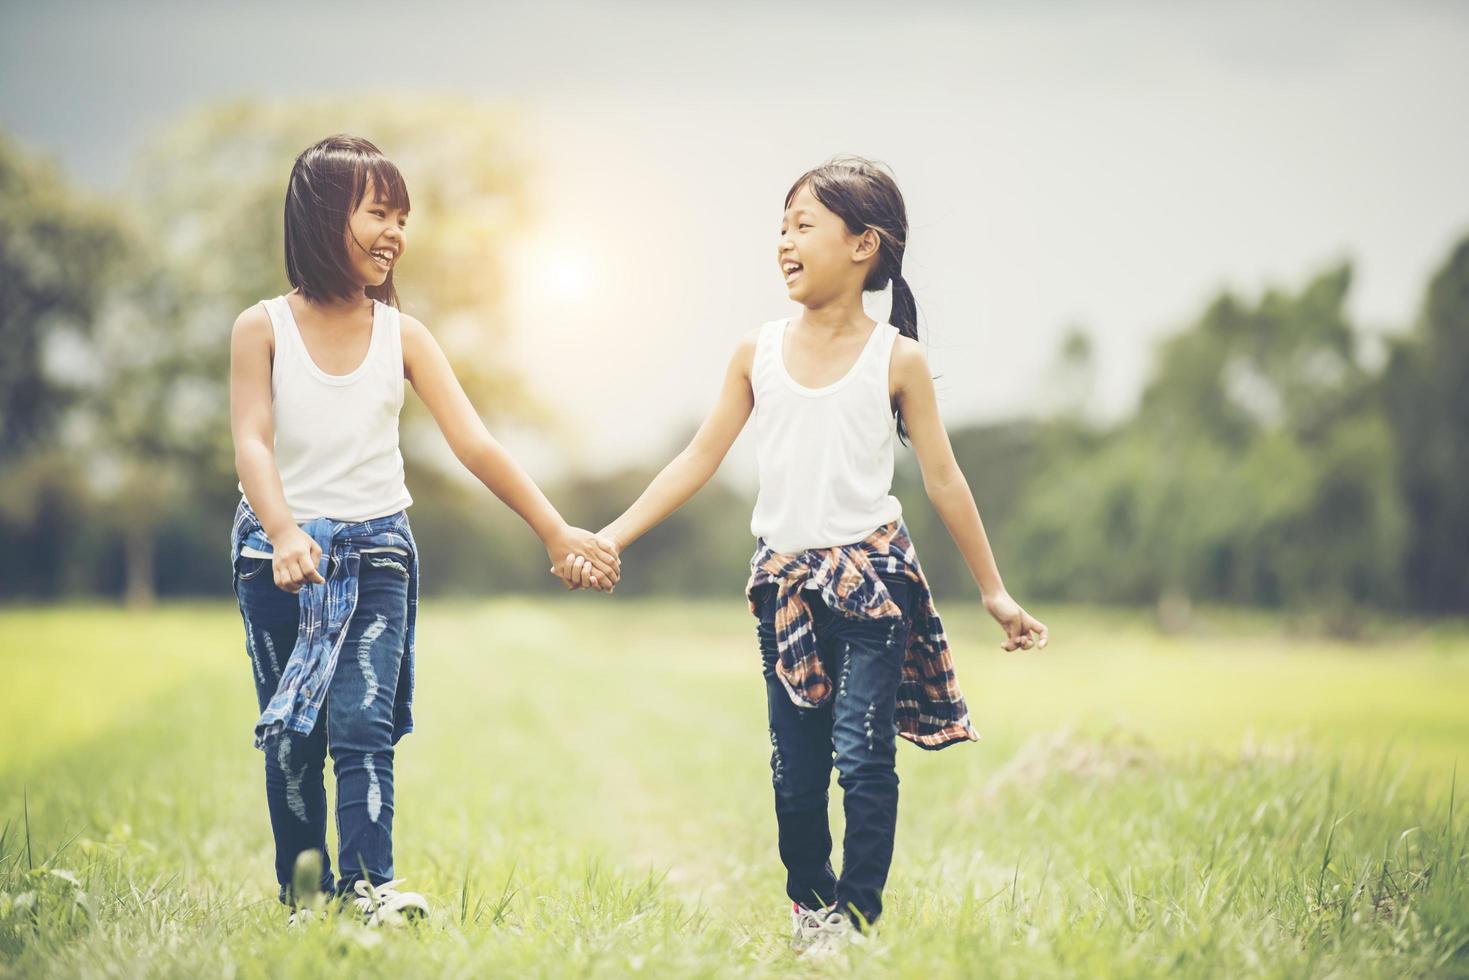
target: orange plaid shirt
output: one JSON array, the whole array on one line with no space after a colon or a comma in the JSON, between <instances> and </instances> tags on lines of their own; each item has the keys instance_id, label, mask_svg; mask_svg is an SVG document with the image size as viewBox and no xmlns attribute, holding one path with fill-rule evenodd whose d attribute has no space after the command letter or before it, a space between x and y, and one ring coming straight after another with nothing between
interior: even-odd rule
<instances>
[{"instance_id":1,"label":"orange plaid shirt","mask_svg":"<svg viewBox=\"0 0 1469 980\"><path fill-rule=\"evenodd\" d=\"M832 694L832 684L821 663L811 613L804 593L808 582L816 586L823 601L837 614L874 620L897 619L903 615L878 573L904 576L914 583L911 619L895 714L899 734L925 749L938 749L962 741L979 740L957 681L949 646L926 580L905 526L896 520L854 544L790 554L777 554L761 539L751 561L752 573L746 592L753 613L758 616L756 589L768 585L776 587L775 630L778 653L776 672L794 703L804 708L822 705Z\"/></svg>"}]
</instances>

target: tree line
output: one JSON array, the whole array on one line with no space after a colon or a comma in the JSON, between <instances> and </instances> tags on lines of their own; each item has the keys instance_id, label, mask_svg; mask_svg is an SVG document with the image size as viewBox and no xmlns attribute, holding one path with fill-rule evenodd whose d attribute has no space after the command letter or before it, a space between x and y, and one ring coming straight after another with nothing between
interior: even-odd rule
<instances>
[{"instance_id":1,"label":"tree line","mask_svg":"<svg viewBox=\"0 0 1469 980\"><path fill-rule=\"evenodd\" d=\"M418 100L374 108L370 120L349 103L222 105L179 121L148 146L122 192L102 198L71 185L57 166L0 134L0 529L0 594L13 601L108 595L144 605L156 596L229 594L226 536L236 493L227 418L228 327L238 309L282 290L279 193L291 158L323 132L357 126L391 148L413 177L414 208L436 231L417 240L408 273L414 313L433 325L475 401L497 422L550 426L553 416L530 396L521 377L484 353L505 336L503 268L530 209L513 117L472 103ZM1469 605L1469 241L1463 239L1431 274L1418 315L1377 348L1348 311L1353 267L1339 263L1295 287L1218 295L1186 326L1162 340L1135 410L1116 422L1098 424L1080 398L1043 416L954 430L951 436L1013 590L1033 601L1064 600L1151 606L1182 617L1198 601L1317 611L1342 628L1375 611L1463 612ZM403 442L428 595L555 589L530 533L417 445L438 445L421 408L405 408ZM749 494L717 481L639 544L620 593L730 594L747 573ZM925 499L912 455L904 455L895 487L938 593L967 594L964 565ZM647 483L655 469L638 466L605 478L568 478L546 489L559 506L590 526L616 515ZM1062 392L1086 391L1098 340L1076 332L1063 343L1051 381Z\"/></svg>"}]
</instances>

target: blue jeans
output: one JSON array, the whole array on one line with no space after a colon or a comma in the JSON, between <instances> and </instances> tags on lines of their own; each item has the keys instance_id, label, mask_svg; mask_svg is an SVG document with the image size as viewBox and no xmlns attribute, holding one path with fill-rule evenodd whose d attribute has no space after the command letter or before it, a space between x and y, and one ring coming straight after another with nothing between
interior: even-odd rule
<instances>
[{"instance_id":1,"label":"blue jeans","mask_svg":"<svg viewBox=\"0 0 1469 980\"><path fill-rule=\"evenodd\" d=\"M391 553L376 553L360 564L358 604L348 627L322 713L309 736L288 732L272 736L265 747L266 798L275 842L275 863L282 901L288 901L294 863L301 852L315 848L323 855L322 891L333 890L333 873L326 846L326 798L323 780L326 754L333 758L337 790L338 892L348 892L364 875L374 886L393 878L392 827L394 808L393 712L408 612L409 558ZM275 692L287 659L296 643L299 620L299 599L274 585L270 559L241 557L236 562L235 589L243 620L259 706L263 712Z\"/></svg>"},{"instance_id":2,"label":"blue jeans","mask_svg":"<svg viewBox=\"0 0 1469 980\"><path fill-rule=\"evenodd\" d=\"M797 707L776 674L777 654L774 631L774 589L767 586L759 604L758 632L765 679L772 750L771 762L780 855L787 872L787 896L809 908L834 904L859 924L875 922L882 912L882 894L892 858L898 799L895 710L909 630L908 607L911 584L906 578L882 578L904 616L902 622L853 619L829 610L814 590L803 594L813 614L822 665L837 686L830 700L816 708ZM828 817L828 791L833 760L838 771L846 823L841 877L835 875L830 861L832 846Z\"/></svg>"}]
</instances>

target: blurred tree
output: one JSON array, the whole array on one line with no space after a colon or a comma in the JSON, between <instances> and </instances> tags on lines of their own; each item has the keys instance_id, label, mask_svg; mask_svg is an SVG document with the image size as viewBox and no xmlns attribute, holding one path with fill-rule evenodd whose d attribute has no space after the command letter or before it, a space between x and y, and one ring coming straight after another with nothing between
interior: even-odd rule
<instances>
[{"instance_id":1,"label":"blurred tree","mask_svg":"<svg viewBox=\"0 0 1469 980\"><path fill-rule=\"evenodd\" d=\"M227 593L221 532L236 494L227 417L227 328L242 307L286 290L280 241L283 186L295 153L332 130L372 137L404 169L414 200L410 247L398 280L405 307L438 335L483 415L554 432L499 349L505 344L503 257L527 212L511 119L485 107L448 100L344 100L303 105L233 105L202 112L167 130L148 150L119 200L99 202L70 189L53 168L0 139L0 344L0 547L28 559L0 566L0 593L44 595L101 590L146 603L154 591ZM1106 429L1092 421L1083 394L1095 369L1096 345L1077 330L1058 352L1059 412L1045 419L958 429L950 434L1013 590L1026 596L1147 603L1184 610L1191 598L1324 610L1335 627L1350 628L1362 605L1460 610L1469 604L1469 500L1461 491L1469 463L1469 239L1434 276L1416 329L1396 343L1379 378L1362 368L1347 304L1352 269L1339 264L1294 290L1270 289L1255 300L1223 293L1186 329L1164 341L1135 416ZM426 593L558 589L525 527L465 477L415 401L410 399L403 436L417 532L428 556ZM750 494L716 482L641 543L620 593L730 594L745 581ZM912 455L903 456L894 483L936 591L961 596L971 591L962 560L926 500ZM654 469L640 467L599 479L570 476L546 489L565 513L592 526L615 515L644 489Z\"/></svg>"},{"instance_id":2,"label":"blurred tree","mask_svg":"<svg viewBox=\"0 0 1469 980\"><path fill-rule=\"evenodd\" d=\"M1197 324L1162 343L1154 374L1144 391L1138 420L1167 440L1178 441L1206 437L1230 446L1242 446L1258 433L1282 426L1309 440L1347 408L1364 376L1355 359L1355 332L1344 307L1351 280L1351 269L1345 263L1314 278L1298 295L1270 289L1254 307L1227 292L1211 303Z\"/></svg>"},{"instance_id":3,"label":"blurred tree","mask_svg":"<svg viewBox=\"0 0 1469 980\"><path fill-rule=\"evenodd\" d=\"M76 394L77 384L65 371L67 358L84 343L100 301L113 280L124 247L113 210L68 186L56 165L23 152L12 140L0 133L0 202L5 218L0 223L0 361L0 459L12 459L39 447L55 434L64 411Z\"/></svg>"},{"instance_id":4,"label":"blurred tree","mask_svg":"<svg viewBox=\"0 0 1469 980\"><path fill-rule=\"evenodd\" d=\"M90 490L102 503L101 518L119 543L125 598L132 607L150 605L156 592L158 542L167 524L177 520L200 500L221 501L215 489L229 457L227 379L221 379L220 339L207 333L193 318L195 296L188 278L161 257L154 241L135 222L129 226L128 278L112 290L94 326L85 363L92 376L67 441L87 456ZM171 577L180 577L177 566L170 566Z\"/></svg>"},{"instance_id":5,"label":"blurred tree","mask_svg":"<svg viewBox=\"0 0 1469 980\"><path fill-rule=\"evenodd\" d=\"M956 428L949 432L955 458L969 483L1003 572L1008 574L1031 559L1016 553L1013 532L1017 517L1028 504L1034 478L1050 451L1049 442L1062 427L1052 423L1021 420L990 425ZM961 555L927 497L915 456L910 449L898 452L893 491L903 504L903 517L921 557L926 575L938 596L975 597L975 587Z\"/></svg>"},{"instance_id":6,"label":"blurred tree","mask_svg":"<svg viewBox=\"0 0 1469 980\"><path fill-rule=\"evenodd\" d=\"M1394 470L1411 518L1405 574L1412 604L1429 610L1463 612L1469 608L1469 463L1469 238L1463 239L1431 280L1421 315L1413 333L1394 346L1384 376L1383 390L1395 441Z\"/></svg>"},{"instance_id":7,"label":"blurred tree","mask_svg":"<svg viewBox=\"0 0 1469 980\"><path fill-rule=\"evenodd\" d=\"M89 343L93 319L117 277L126 242L112 207L69 186L53 162L28 153L4 134L0 136L0 277L0 472L0 549L19 560L6 562L0 573L0 593L51 595L65 586L74 540L63 532L82 528L90 503L84 491L85 462L63 452L57 443L68 415L89 380L75 369L77 357Z\"/></svg>"},{"instance_id":8,"label":"blurred tree","mask_svg":"<svg viewBox=\"0 0 1469 980\"><path fill-rule=\"evenodd\" d=\"M1355 334L1345 308L1351 270L1343 264L1318 276L1296 294L1271 289L1254 305L1227 293L1213 302L1195 325L1164 342L1137 415L1088 450L1084 443L1050 441L1047 463L1015 531L1029 561L1020 579L1042 593L1096 600L1158 602L1160 610L1186 608L1190 596L1246 603L1321 606L1339 627L1349 628L1359 602L1389 604L1398 599L1404 524L1398 493L1381 460L1391 457L1391 434L1382 421L1367 374L1356 361Z\"/></svg>"},{"instance_id":9,"label":"blurred tree","mask_svg":"<svg viewBox=\"0 0 1469 980\"><path fill-rule=\"evenodd\" d=\"M1083 425L1092 412L1097 382L1096 346L1092 336L1081 326L1073 326L1065 334L1057 354L1054 369L1054 397L1060 416L1077 425Z\"/></svg>"}]
</instances>

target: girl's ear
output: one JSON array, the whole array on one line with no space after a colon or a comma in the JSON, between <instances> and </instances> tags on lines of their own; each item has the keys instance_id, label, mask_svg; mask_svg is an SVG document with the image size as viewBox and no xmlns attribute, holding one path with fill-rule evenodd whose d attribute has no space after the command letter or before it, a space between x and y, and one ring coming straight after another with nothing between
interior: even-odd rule
<instances>
[{"instance_id":1,"label":"girl's ear","mask_svg":"<svg viewBox=\"0 0 1469 980\"><path fill-rule=\"evenodd\" d=\"M853 255L855 261L861 262L877 254L880 249L880 239L875 229L870 227L865 229L856 241Z\"/></svg>"}]
</instances>

